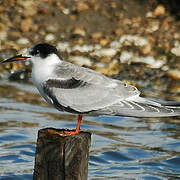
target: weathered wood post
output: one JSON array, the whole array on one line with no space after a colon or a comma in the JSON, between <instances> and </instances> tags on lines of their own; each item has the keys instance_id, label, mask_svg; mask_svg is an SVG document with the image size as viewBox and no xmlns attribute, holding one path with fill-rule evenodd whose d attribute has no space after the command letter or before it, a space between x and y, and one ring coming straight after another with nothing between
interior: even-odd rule
<instances>
[{"instance_id":1,"label":"weathered wood post","mask_svg":"<svg viewBox=\"0 0 180 180\"><path fill-rule=\"evenodd\" d=\"M36 150L35 165L33 177L33 180L87 180L88 173L88 169L89 151L91 140L91 133L87 132L80 132L79 134L70 136L63 136L63 130L56 129L52 128L47 128L39 130L38 135L37 146ZM55 132L61 133L62 131L62 136Z\"/></svg>"}]
</instances>

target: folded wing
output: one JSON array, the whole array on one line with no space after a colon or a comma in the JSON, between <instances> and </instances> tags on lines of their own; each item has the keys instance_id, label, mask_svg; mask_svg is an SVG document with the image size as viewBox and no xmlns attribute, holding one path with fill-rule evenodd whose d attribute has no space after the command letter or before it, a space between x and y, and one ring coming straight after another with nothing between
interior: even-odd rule
<instances>
[{"instance_id":1,"label":"folded wing","mask_svg":"<svg viewBox=\"0 0 180 180\"><path fill-rule=\"evenodd\" d=\"M94 71L65 62L64 64L62 63L58 68L57 66L56 73L60 76L50 78L43 83L43 87L46 92L51 100L58 102L61 106L66 107L78 112L84 113L86 112L98 110L117 103L122 100L135 96L137 96L141 93L134 87L117 80L113 80Z\"/></svg>"}]
</instances>

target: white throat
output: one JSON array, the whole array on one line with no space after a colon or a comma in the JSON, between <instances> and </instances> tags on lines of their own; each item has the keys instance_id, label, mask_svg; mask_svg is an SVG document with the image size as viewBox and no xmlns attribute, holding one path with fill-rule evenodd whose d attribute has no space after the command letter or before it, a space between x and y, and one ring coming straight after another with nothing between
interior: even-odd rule
<instances>
[{"instance_id":1,"label":"white throat","mask_svg":"<svg viewBox=\"0 0 180 180\"><path fill-rule=\"evenodd\" d=\"M32 68L32 80L36 86L37 86L49 78L53 78L54 76L54 71L55 67L57 64L61 64L62 62L59 57L55 54L52 54L47 57L43 59L40 57L33 57L31 58Z\"/></svg>"}]
</instances>

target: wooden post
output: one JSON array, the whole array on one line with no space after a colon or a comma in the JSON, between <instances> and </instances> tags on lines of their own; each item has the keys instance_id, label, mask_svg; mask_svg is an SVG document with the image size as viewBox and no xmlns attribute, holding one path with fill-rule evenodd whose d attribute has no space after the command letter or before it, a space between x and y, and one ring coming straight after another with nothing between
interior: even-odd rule
<instances>
[{"instance_id":1,"label":"wooden post","mask_svg":"<svg viewBox=\"0 0 180 180\"><path fill-rule=\"evenodd\" d=\"M87 132L80 132L79 134L70 136L63 136L63 131L65 130L60 130L52 128L48 128L39 130L38 135L37 146L36 150L35 165L33 177L33 180L87 180L88 173L88 169L89 151L91 140L91 133ZM62 131L62 137L59 133L61 134Z\"/></svg>"}]
</instances>

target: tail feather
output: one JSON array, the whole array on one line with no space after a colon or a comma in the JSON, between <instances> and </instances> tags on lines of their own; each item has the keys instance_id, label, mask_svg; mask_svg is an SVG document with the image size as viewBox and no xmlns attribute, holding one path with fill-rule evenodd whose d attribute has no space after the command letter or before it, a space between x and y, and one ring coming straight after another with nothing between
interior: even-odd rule
<instances>
[{"instance_id":1,"label":"tail feather","mask_svg":"<svg viewBox=\"0 0 180 180\"><path fill-rule=\"evenodd\" d=\"M176 108L174 107L180 108L180 102L170 101L165 101L161 102L162 107L163 106L173 107Z\"/></svg>"},{"instance_id":2,"label":"tail feather","mask_svg":"<svg viewBox=\"0 0 180 180\"><path fill-rule=\"evenodd\" d=\"M158 103L160 102L151 101L144 98L137 98L136 101L126 100L121 101L118 103L107 107L98 111L101 114L111 115L122 116L145 117L165 117L176 116L180 116L180 103L172 102Z\"/></svg>"}]
</instances>

